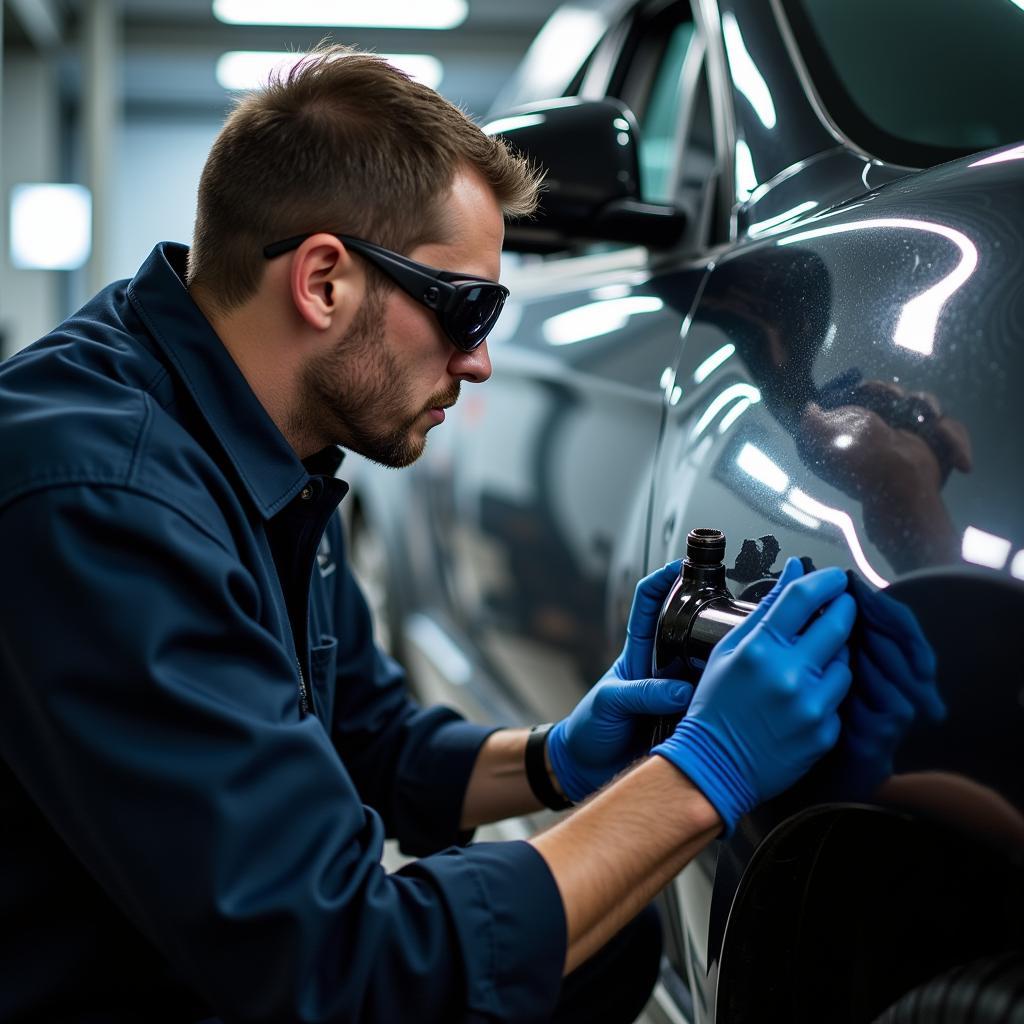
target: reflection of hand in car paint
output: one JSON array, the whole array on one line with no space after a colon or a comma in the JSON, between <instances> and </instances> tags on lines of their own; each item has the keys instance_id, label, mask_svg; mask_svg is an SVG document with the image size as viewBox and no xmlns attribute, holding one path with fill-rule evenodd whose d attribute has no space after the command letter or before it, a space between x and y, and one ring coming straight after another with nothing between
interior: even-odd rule
<instances>
[{"instance_id":1,"label":"reflection of hand in car paint","mask_svg":"<svg viewBox=\"0 0 1024 1024\"><path fill-rule=\"evenodd\" d=\"M963 424L943 414L936 398L925 393L912 394L892 384L867 380L830 407L813 400L805 405L797 425L797 443L802 459L819 477L863 503L865 525L870 538L898 572L957 559L958 535L941 498L940 491L952 469L969 472L972 464L970 440Z\"/></svg>"},{"instance_id":2,"label":"reflection of hand in car paint","mask_svg":"<svg viewBox=\"0 0 1024 1024\"><path fill-rule=\"evenodd\" d=\"M864 381L854 368L819 388L812 370L832 329L832 290L830 270L814 252L793 250L764 251L755 262L726 263L717 271L702 301L701 317L726 332L759 388L765 406L795 438L802 460L818 476L863 504L865 528L871 540L898 572L959 559L958 537L940 495L951 470L970 471L971 447L965 425L944 415L935 397L880 381Z\"/></svg>"}]
</instances>

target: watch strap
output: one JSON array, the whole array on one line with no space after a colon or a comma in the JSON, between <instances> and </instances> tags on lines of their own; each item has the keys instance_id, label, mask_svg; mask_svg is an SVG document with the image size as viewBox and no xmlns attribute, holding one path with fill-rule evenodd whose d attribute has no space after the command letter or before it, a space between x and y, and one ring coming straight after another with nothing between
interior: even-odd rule
<instances>
[{"instance_id":1,"label":"watch strap","mask_svg":"<svg viewBox=\"0 0 1024 1024\"><path fill-rule=\"evenodd\" d=\"M548 734L553 727L553 722L532 727L528 736L525 748L524 761L526 776L531 789L536 798L547 808L558 811L567 809L573 806L573 802L558 792L553 783L547 767L545 753Z\"/></svg>"}]
</instances>

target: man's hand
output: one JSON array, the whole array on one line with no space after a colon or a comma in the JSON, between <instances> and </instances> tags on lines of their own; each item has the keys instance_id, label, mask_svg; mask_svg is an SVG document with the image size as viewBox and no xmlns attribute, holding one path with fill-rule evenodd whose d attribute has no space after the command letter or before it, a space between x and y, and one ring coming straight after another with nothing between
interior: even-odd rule
<instances>
[{"instance_id":1,"label":"man's hand","mask_svg":"<svg viewBox=\"0 0 1024 1024\"><path fill-rule=\"evenodd\" d=\"M856 615L856 603L845 591L848 579L840 569L826 569L803 576L800 562L790 558L775 588L752 614L715 647L689 710L673 735L654 749L690 778L716 808L730 831L751 808L789 787L835 744L841 730L838 709L850 686L851 674L844 652Z\"/></svg>"},{"instance_id":2,"label":"man's hand","mask_svg":"<svg viewBox=\"0 0 1024 1024\"><path fill-rule=\"evenodd\" d=\"M936 687L937 657L910 609L881 592L873 591L857 577L853 577L850 590L859 608L858 627L854 636L853 684L841 708L842 738L838 748L840 781L850 797L869 797L893 772L893 756L916 718L923 716L935 724L946 717L946 707Z\"/></svg>"},{"instance_id":3,"label":"man's hand","mask_svg":"<svg viewBox=\"0 0 1024 1024\"><path fill-rule=\"evenodd\" d=\"M642 720L648 716L681 714L688 705L694 689L690 684L675 680L649 678L657 621L662 604L680 571L681 560L676 560L641 580L636 589L628 623L626 641L622 652L608 671L580 702L570 715L555 725L548 736L548 753L556 779L563 792L576 803L582 800L647 752L651 729L650 723Z\"/></svg>"}]
</instances>

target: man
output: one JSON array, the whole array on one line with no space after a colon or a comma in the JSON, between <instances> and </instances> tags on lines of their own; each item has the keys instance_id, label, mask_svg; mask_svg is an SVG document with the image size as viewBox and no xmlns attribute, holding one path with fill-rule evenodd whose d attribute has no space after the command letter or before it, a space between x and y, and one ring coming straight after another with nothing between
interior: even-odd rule
<instances>
[{"instance_id":1,"label":"man","mask_svg":"<svg viewBox=\"0 0 1024 1024\"><path fill-rule=\"evenodd\" d=\"M344 563L316 563L323 535L338 553L339 444L394 467L414 461L462 387L490 376L485 338L503 299L498 279L503 216L530 212L536 200L536 174L441 99L372 56L326 48L236 108L214 145L200 183L194 247L160 244L133 280L112 285L47 337L1 367L0 542L5 575L0 604L0 800L7 828L0 853L0 1016L3 1020L506 1021L632 1019L652 984L658 944L632 924L617 948L611 941L691 857L756 804L790 785L837 740L839 705L851 681L846 646L856 609L838 569L807 574L790 562L772 596L716 650L693 703L688 683L646 679L657 610L679 568L675 562L640 583L622 656L568 718L549 731L485 730L442 708L420 709L405 697L401 670L373 647L367 609ZM590 797L584 807L532 842L464 845L478 823ZM691 707L674 735L619 779L646 752L644 716L681 712ZM647 962L626 980L577 969L594 955L631 957L639 948ZM378 864L385 831L423 858L390 876Z\"/></svg>"}]
</instances>

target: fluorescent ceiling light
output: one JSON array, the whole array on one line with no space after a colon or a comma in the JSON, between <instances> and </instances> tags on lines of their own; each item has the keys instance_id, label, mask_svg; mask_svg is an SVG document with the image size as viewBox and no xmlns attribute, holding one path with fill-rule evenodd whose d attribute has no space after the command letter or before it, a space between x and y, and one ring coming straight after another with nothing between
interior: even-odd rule
<instances>
[{"instance_id":1,"label":"fluorescent ceiling light","mask_svg":"<svg viewBox=\"0 0 1024 1024\"><path fill-rule=\"evenodd\" d=\"M549 344L558 346L572 344L611 333L623 329L633 315L656 312L663 308L663 300L653 296L629 296L590 303L570 309L547 319L542 326L543 336Z\"/></svg>"},{"instance_id":2,"label":"fluorescent ceiling light","mask_svg":"<svg viewBox=\"0 0 1024 1024\"><path fill-rule=\"evenodd\" d=\"M776 126L777 117L769 88L746 48L735 16L730 13L724 13L721 18L725 45L735 83L737 87L748 100L763 125L770 130Z\"/></svg>"},{"instance_id":3,"label":"fluorescent ceiling light","mask_svg":"<svg viewBox=\"0 0 1024 1024\"><path fill-rule=\"evenodd\" d=\"M387 61L408 75L414 80L436 90L440 85L443 79L444 69L442 62L435 56L427 54L381 54Z\"/></svg>"},{"instance_id":4,"label":"fluorescent ceiling light","mask_svg":"<svg viewBox=\"0 0 1024 1024\"><path fill-rule=\"evenodd\" d=\"M946 302L972 275L978 264L978 250L970 238L961 232L943 224L908 218L875 218L858 222L825 226L807 230L779 240L776 244L780 246L800 243L815 238L868 229L885 228L927 231L951 240L961 251L962 259L952 271L931 287L908 301L903 308L893 334L893 340L896 345L923 355L932 355L939 316Z\"/></svg>"},{"instance_id":5,"label":"fluorescent ceiling light","mask_svg":"<svg viewBox=\"0 0 1024 1024\"><path fill-rule=\"evenodd\" d=\"M807 515L838 527L842 533L856 564L866 578L878 588L883 589L889 586L889 582L871 566L862 547L851 517L846 512L824 505L795 487L788 492L788 504ZM783 503L782 510L787 511L787 503Z\"/></svg>"},{"instance_id":6,"label":"fluorescent ceiling light","mask_svg":"<svg viewBox=\"0 0 1024 1024\"><path fill-rule=\"evenodd\" d=\"M468 15L468 0L375 0L371 4L361 0L213 0L213 14L218 20L231 24L404 28L427 29L452 29L463 23Z\"/></svg>"},{"instance_id":7,"label":"fluorescent ceiling light","mask_svg":"<svg viewBox=\"0 0 1024 1024\"><path fill-rule=\"evenodd\" d=\"M713 399L691 431L691 439L695 439L703 433L723 410L731 404L738 401L746 403L744 408L761 401L761 392L756 388L746 383L737 383L727 387Z\"/></svg>"},{"instance_id":8,"label":"fluorescent ceiling light","mask_svg":"<svg viewBox=\"0 0 1024 1024\"><path fill-rule=\"evenodd\" d=\"M502 118L489 122L482 128L486 135L496 135L545 123L546 115L538 114L519 115Z\"/></svg>"},{"instance_id":9,"label":"fluorescent ceiling light","mask_svg":"<svg viewBox=\"0 0 1024 1024\"><path fill-rule=\"evenodd\" d=\"M778 493L785 491L789 485L789 477L780 467L755 445L746 443L737 457L736 462L740 469Z\"/></svg>"},{"instance_id":10,"label":"fluorescent ceiling light","mask_svg":"<svg viewBox=\"0 0 1024 1024\"><path fill-rule=\"evenodd\" d=\"M755 237L773 232L773 230L788 227L790 222L818 206L818 202L809 200L801 203L792 208L774 216L750 225L748 233L751 237Z\"/></svg>"},{"instance_id":11,"label":"fluorescent ceiling light","mask_svg":"<svg viewBox=\"0 0 1024 1024\"><path fill-rule=\"evenodd\" d=\"M590 293L590 297L595 301L604 301L614 299L626 298L632 294L632 286L626 283L614 283L593 288Z\"/></svg>"},{"instance_id":12,"label":"fluorescent ceiling light","mask_svg":"<svg viewBox=\"0 0 1024 1024\"><path fill-rule=\"evenodd\" d=\"M21 184L13 187L11 195L10 218L10 257L14 266L21 269L72 270L79 268L88 260L91 249L91 193L86 187L73 184Z\"/></svg>"},{"instance_id":13,"label":"fluorescent ceiling light","mask_svg":"<svg viewBox=\"0 0 1024 1024\"><path fill-rule=\"evenodd\" d=\"M229 91L250 90L266 85L272 71L286 72L307 54L301 53L265 51L231 51L221 55L216 64L216 78L221 87ZM436 90L443 79L444 68L440 60L429 54L380 54L384 59L407 74L413 79Z\"/></svg>"},{"instance_id":14,"label":"fluorescent ceiling light","mask_svg":"<svg viewBox=\"0 0 1024 1024\"><path fill-rule=\"evenodd\" d=\"M735 156L735 182L737 197L742 201L749 199L751 195L758 187L758 182L752 159L752 155L748 145L744 140L740 139L735 142L734 150Z\"/></svg>"},{"instance_id":15,"label":"fluorescent ceiling light","mask_svg":"<svg viewBox=\"0 0 1024 1024\"><path fill-rule=\"evenodd\" d=\"M970 164L969 167L979 167L1009 161L1020 159L1024 159L1024 145L1020 145L1003 151L976 161ZM1021 4L1024 5L1024 0L1021 0Z\"/></svg>"},{"instance_id":16,"label":"fluorescent ceiling light","mask_svg":"<svg viewBox=\"0 0 1024 1024\"><path fill-rule=\"evenodd\" d=\"M1021 549L1015 556L1011 565L1011 574L1018 579L1024 580L1024 549Z\"/></svg>"},{"instance_id":17,"label":"fluorescent ceiling light","mask_svg":"<svg viewBox=\"0 0 1024 1024\"><path fill-rule=\"evenodd\" d=\"M753 403L750 398L741 398L722 418L718 427L718 434L724 434L735 422Z\"/></svg>"},{"instance_id":18,"label":"fluorescent ceiling light","mask_svg":"<svg viewBox=\"0 0 1024 1024\"><path fill-rule=\"evenodd\" d=\"M783 512L792 518L811 529L819 529L822 525L821 521L799 510L794 506L787 502L783 502L780 507Z\"/></svg>"},{"instance_id":19,"label":"fluorescent ceiling light","mask_svg":"<svg viewBox=\"0 0 1024 1024\"><path fill-rule=\"evenodd\" d=\"M962 556L964 560L975 564L999 570L1003 569L1009 557L1012 547L1011 541L985 532L973 527L968 527L965 531L962 542Z\"/></svg>"},{"instance_id":20,"label":"fluorescent ceiling light","mask_svg":"<svg viewBox=\"0 0 1024 1024\"><path fill-rule=\"evenodd\" d=\"M272 71L284 73L301 58L304 54L262 51L230 51L224 53L218 58L215 71L218 84L223 88L230 91L250 90L267 84Z\"/></svg>"},{"instance_id":21,"label":"fluorescent ceiling light","mask_svg":"<svg viewBox=\"0 0 1024 1024\"><path fill-rule=\"evenodd\" d=\"M732 356L735 352L735 344L729 343L719 349L702 362L695 371L693 377L694 383L701 383L713 372Z\"/></svg>"}]
</instances>

